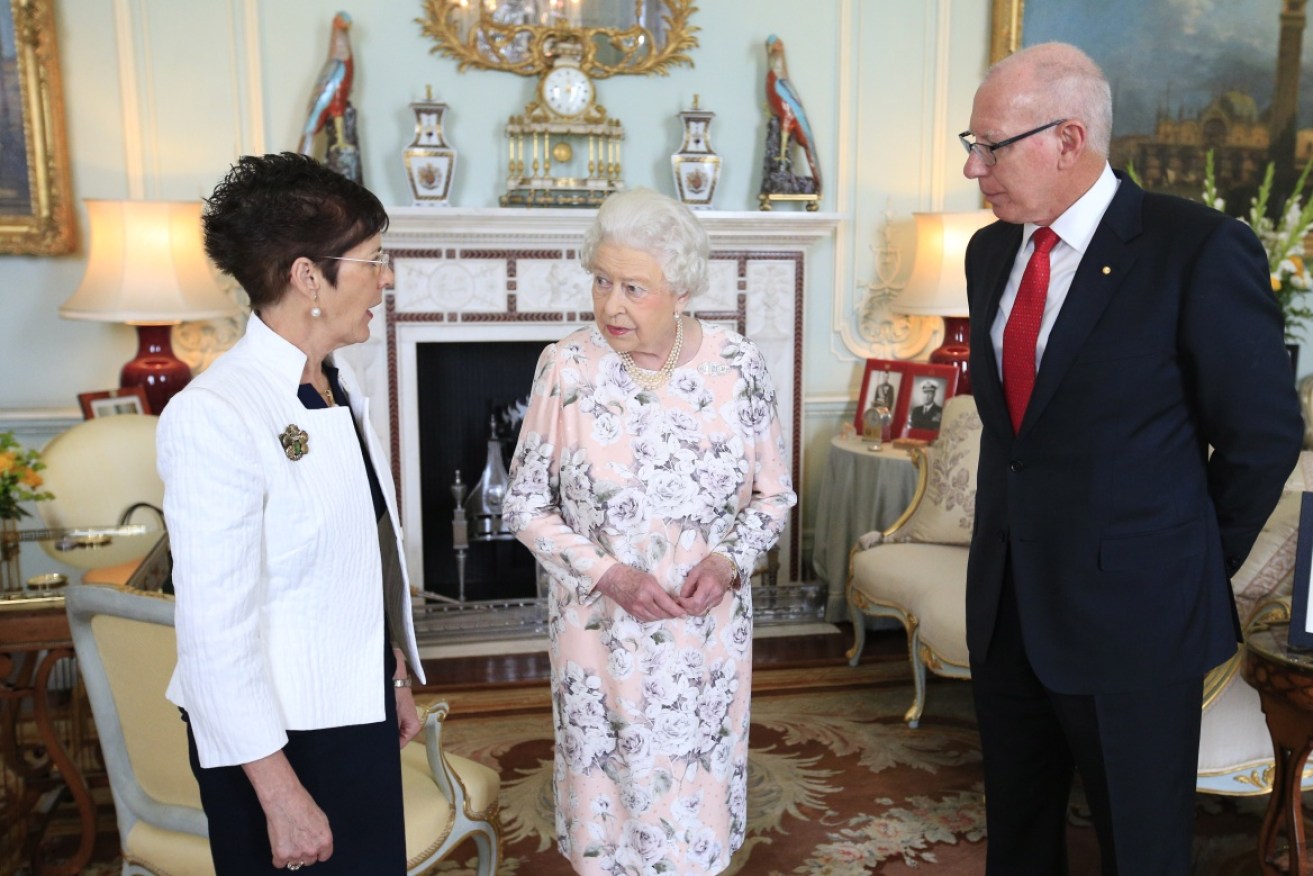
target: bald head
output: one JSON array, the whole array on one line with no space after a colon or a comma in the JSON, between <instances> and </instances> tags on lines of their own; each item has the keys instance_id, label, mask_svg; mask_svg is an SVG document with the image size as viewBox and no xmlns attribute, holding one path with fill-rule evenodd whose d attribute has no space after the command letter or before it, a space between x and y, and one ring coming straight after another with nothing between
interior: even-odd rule
<instances>
[{"instance_id":1,"label":"bald head","mask_svg":"<svg viewBox=\"0 0 1313 876\"><path fill-rule=\"evenodd\" d=\"M1051 41L1023 49L994 64L986 75L983 85L1006 82L1015 109L1035 119L1035 125L1057 118L1075 119L1084 123L1087 131L1087 148L1106 160L1109 153L1112 124L1112 103L1110 86L1100 67L1076 46Z\"/></svg>"}]
</instances>

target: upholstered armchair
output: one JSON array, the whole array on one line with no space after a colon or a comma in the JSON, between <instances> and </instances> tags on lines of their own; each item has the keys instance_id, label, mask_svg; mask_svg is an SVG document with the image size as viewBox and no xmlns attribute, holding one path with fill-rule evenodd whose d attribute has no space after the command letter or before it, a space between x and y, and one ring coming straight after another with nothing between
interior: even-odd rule
<instances>
[{"instance_id":1,"label":"upholstered armchair","mask_svg":"<svg viewBox=\"0 0 1313 876\"><path fill-rule=\"evenodd\" d=\"M213 875L206 824L188 758L186 732L176 707L163 697L176 660L172 598L111 585L75 585L68 588L66 598L73 639L100 740L116 813L123 859L122 876ZM479 876L494 876L501 855L498 810L499 779L493 769L442 751L440 735L447 704L439 703L425 711L425 742L413 741L402 753L408 874L428 873L463 840L471 837L476 844Z\"/></svg>"},{"instance_id":2,"label":"upholstered armchair","mask_svg":"<svg viewBox=\"0 0 1313 876\"><path fill-rule=\"evenodd\" d=\"M140 560L154 544L164 525L161 512L164 487L156 469L155 435L158 417L132 414L97 418L76 424L47 443L42 451L44 488L54 494L52 499L35 504L45 526L53 530L111 526L122 523L142 524L148 530L148 536L118 537L93 549L62 550L59 540L41 541L42 548L60 563L94 571L94 579L105 582L125 583Z\"/></svg>"},{"instance_id":3,"label":"upholstered armchair","mask_svg":"<svg viewBox=\"0 0 1313 876\"><path fill-rule=\"evenodd\" d=\"M953 678L970 678L965 629L965 589L967 552L973 524L976 473L979 451L981 424L973 396L963 395L947 400L938 437L932 445L912 451L919 478L911 505L887 530L865 534L851 553L846 593L856 641L848 653L852 666L858 663L865 643L865 616L893 617L906 629L915 697L904 718L914 728L924 710L926 671Z\"/></svg>"}]
</instances>

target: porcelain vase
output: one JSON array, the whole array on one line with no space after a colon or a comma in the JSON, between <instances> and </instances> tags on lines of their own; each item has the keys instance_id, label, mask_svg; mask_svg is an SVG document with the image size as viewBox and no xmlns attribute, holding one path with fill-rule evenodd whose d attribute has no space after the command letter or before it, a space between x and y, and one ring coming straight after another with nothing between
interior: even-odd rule
<instances>
[{"instance_id":1,"label":"porcelain vase","mask_svg":"<svg viewBox=\"0 0 1313 876\"><path fill-rule=\"evenodd\" d=\"M403 152L405 168L412 193L414 206L448 206L451 186L458 153L444 141L443 118L448 104L432 99L431 89L426 89L426 100L411 102L410 107L415 117L415 137Z\"/></svg>"},{"instance_id":2,"label":"porcelain vase","mask_svg":"<svg viewBox=\"0 0 1313 876\"><path fill-rule=\"evenodd\" d=\"M680 201L694 209L706 209L711 207L721 170L721 157L715 153L709 142L709 127L716 114L699 109L699 98L695 95L692 109L679 113L684 129L684 135L680 150L671 156L671 160L676 193Z\"/></svg>"}]
</instances>

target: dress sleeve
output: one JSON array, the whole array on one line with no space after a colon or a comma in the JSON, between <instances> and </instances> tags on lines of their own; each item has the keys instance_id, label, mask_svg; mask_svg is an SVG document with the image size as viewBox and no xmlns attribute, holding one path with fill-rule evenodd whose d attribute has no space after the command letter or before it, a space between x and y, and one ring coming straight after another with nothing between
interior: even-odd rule
<instances>
[{"instance_id":1,"label":"dress sleeve","mask_svg":"<svg viewBox=\"0 0 1313 876\"><path fill-rule=\"evenodd\" d=\"M736 564L742 582L749 582L758 556L776 543L787 522L790 509L797 503L790 470L790 461L776 404L776 394L763 357L755 346L745 340L741 376L735 387L735 408L745 443L752 447L753 470L750 502L739 511L725 537L711 548L715 552L724 554Z\"/></svg>"},{"instance_id":2,"label":"dress sleeve","mask_svg":"<svg viewBox=\"0 0 1313 876\"><path fill-rule=\"evenodd\" d=\"M602 595L595 590L596 584L617 561L569 524L561 512L560 495L560 467L565 435L565 407L571 403L563 389L561 375L563 357L557 344L547 346L539 360L528 405L510 472L510 485L503 503L503 522L549 571L555 581L571 583L579 602L590 604Z\"/></svg>"},{"instance_id":3,"label":"dress sleeve","mask_svg":"<svg viewBox=\"0 0 1313 876\"><path fill-rule=\"evenodd\" d=\"M162 417L157 432L158 468L165 486L164 509L174 564L179 683L203 767L247 763L283 748L287 739L269 673L267 652L260 633L261 605L265 598L265 582L262 575L264 475L247 425L233 406L213 393L195 390L175 397Z\"/></svg>"}]
</instances>

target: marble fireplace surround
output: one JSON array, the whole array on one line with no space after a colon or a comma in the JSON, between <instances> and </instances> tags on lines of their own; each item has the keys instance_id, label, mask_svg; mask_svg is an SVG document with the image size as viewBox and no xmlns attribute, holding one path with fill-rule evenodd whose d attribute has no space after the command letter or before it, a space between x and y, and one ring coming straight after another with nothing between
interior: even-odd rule
<instances>
[{"instance_id":1,"label":"marble fireplace surround","mask_svg":"<svg viewBox=\"0 0 1313 876\"><path fill-rule=\"evenodd\" d=\"M465 208L394 208L383 244L392 256L396 280L372 323L370 341L346 352L364 381L373 426L389 445L392 472L400 494L402 525L409 534L422 532L418 431L417 346L424 343L554 341L592 319L588 277L578 263L578 245L594 214L593 210ZM712 239L711 288L692 302L689 310L699 318L726 323L754 340L763 352L776 386L796 486L802 479L802 328L809 252L817 242L833 237L842 216L824 213L706 212L698 214ZM796 583L800 577L800 513L796 507L780 544L781 579ZM423 586L423 538L406 539L413 584Z\"/></svg>"}]
</instances>

